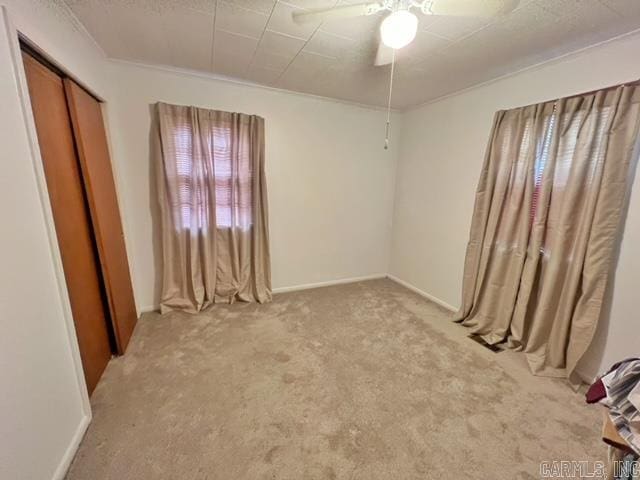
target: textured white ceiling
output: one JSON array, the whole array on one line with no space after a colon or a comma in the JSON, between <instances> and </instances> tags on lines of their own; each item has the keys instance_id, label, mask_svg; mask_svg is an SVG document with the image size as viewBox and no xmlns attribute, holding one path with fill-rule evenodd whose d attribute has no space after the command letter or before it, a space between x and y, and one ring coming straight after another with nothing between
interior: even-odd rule
<instances>
[{"instance_id":1,"label":"textured white ceiling","mask_svg":"<svg viewBox=\"0 0 640 480\"><path fill-rule=\"evenodd\" d=\"M383 15L338 20L301 26L292 22L291 13L297 9L330 7L336 4L356 3L360 0L64 0L110 57L216 73L280 88L373 105L385 105L390 66L373 67L378 41L378 28ZM393 104L397 108L409 107L613 37L640 27L640 0L521 0L519 7L508 16L492 19L437 17L420 15L420 29L414 42L398 52Z\"/></svg>"}]
</instances>

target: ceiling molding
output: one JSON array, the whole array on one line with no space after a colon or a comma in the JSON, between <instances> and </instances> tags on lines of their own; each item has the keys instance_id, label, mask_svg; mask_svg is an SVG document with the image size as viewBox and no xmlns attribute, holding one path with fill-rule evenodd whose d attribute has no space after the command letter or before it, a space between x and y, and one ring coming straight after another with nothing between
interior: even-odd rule
<instances>
[{"instance_id":1,"label":"ceiling molding","mask_svg":"<svg viewBox=\"0 0 640 480\"><path fill-rule=\"evenodd\" d=\"M118 0L105 6L102 0L86 0L77 4L68 0L57 0L79 31L83 32L106 58L174 72L300 95L376 110L385 110L381 100L388 94L389 74L385 69L372 67L370 57L377 47L378 18L373 16L351 19L348 25L337 22L329 28L321 22L303 30L290 19L288 9L276 10L280 6L294 8L293 0L250 0L271 10L247 16L241 11L226 10L224 25L218 25L219 12L215 11L212 25L193 15L186 2L175 0L176 8L154 13L148 20L145 13L150 4L142 0ZM640 0L624 4L624 8L612 9L611 4L619 0L586 0L578 4L553 0L521 0L520 5L507 17L486 19L442 18L423 24L416 39L399 57L397 82L393 98L396 112L411 111L455 95L542 67L637 32L640 19ZM219 42L216 35L222 32L235 36L233 41ZM203 46L205 37L211 41L210 49ZM166 38L174 39L167 47Z\"/></svg>"},{"instance_id":2,"label":"ceiling molding","mask_svg":"<svg viewBox=\"0 0 640 480\"><path fill-rule=\"evenodd\" d=\"M107 59L108 55L102 47L88 30L83 23L76 15L67 3L67 0L61 0L58 4L62 6L64 13L74 25L82 35L86 36L89 41L93 44L103 58Z\"/></svg>"},{"instance_id":3,"label":"ceiling molding","mask_svg":"<svg viewBox=\"0 0 640 480\"><path fill-rule=\"evenodd\" d=\"M590 50L595 49L607 44L624 39L624 38L640 34L640 28L622 34L573 51L562 54L555 57L491 79L441 96L427 101L414 106L407 107L401 110L401 112L407 112L417 110L424 107L470 91L472 91L518 75L527 72L538 70L571 57L577 56Z\"/></svg>"},{"instance_id":4,"label":"ceiling molding","mask_svg":"<svg viewBox=\"0 0 640 480\"><path fill-rule=\"evenodd\" d=\"M243 86L266 90L274 92L303 97L354 107L382 112L386 112L388 108L381 106L370 105L352 101L291 90L263 85L246 80L226 76L218 74L205 72L166 65L161 65L122 59L112 58L106 58L109 62L129 65L133 66L191 77L195 77ZM391 109L391 113L400 113L404 110L396 109Z\"/></svg>"}]
</instances>

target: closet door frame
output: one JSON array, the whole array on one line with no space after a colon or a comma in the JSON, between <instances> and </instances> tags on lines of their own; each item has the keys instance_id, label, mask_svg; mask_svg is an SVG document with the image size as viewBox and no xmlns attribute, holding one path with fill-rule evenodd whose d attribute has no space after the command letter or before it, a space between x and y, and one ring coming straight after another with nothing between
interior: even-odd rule
<instances>
[{"instance_id":1,"label":"closet door frame","mask_svg":"<svg viewBox=\"0 0 640 480\"><path fill-rule=\"evenodd\" d=\"M113 355L114 343L106 301L106 294L96 247L96 238L91 224L90 213L77 154L73 132L70 120L62 76L47 66L25 49L22 54L25 68L44 167L63 265L86 380L90 396Z\"/></svg>"},{"instance_id":2,"label":"closet door frame","mask_svg":"<svg viewBox=\"0 0 640 480\"><path fill-rule=\"evenodd\" d=\"M55 226L37 134L22 57L21 43L37 54L89 91L99 100L104 100L101 96L96 94L86 83L64 67L35 42L30 39L16 27L6 6L0 5L0 19L7 33L9 46L11 53L11 67L22 109L22 115L30 146L31 162L38 189L39 199L46 228L50 252L70 350L76 380L81 398L83 417L73 440L74 446L78 446L92 418L91 406L82 363L69 297ZM73 459L73 452L64 458L58 469L62 476ZM117 173L114 167L114 176L117 180Z\"/></svg>"}]
</instances>

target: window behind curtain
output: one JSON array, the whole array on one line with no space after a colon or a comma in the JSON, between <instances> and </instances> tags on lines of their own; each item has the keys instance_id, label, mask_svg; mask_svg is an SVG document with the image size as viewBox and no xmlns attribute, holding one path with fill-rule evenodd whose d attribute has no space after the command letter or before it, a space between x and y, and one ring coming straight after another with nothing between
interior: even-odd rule
<instances>
[{"instance_id":1,"label":"window behind curtain","mask_svg":"<svg viewBox=\"0 0 640 480\"><path fill-rule=\"evenodd\" d=\"M588 162L587 169L579 166L577 171L584 172L583 177L573 184L573 189L581 189L586 196L586 190L591 189L595 172L605 153L607 137L605 133L612 110L610 106L600 106L596 112L578 109L560 113L555 109L545 114L541 127L537 133L534 117L525 118L521 127L517 128L517 123L507 123L504 127L500 149L502 157L514 159L511 170L507 173L513 177L512 185L507 194L515 209L518 204L518 189L514 187L526 181L533 181L529 215L529 220L531 227L541 214L543 180L549 176L552 191L545 219L544 239L540 253L549 254L549 241L559 231L557 225L563 206L563 199L575 162ZM498 227L495 242L503 248L513 248L514 244L500 240L508 234L509 225L501 223ZM535 148L535 155L532 176L528 170L528 155L531 148ZM578 138L589 137L589 143L579 146ZM593 153L589 156L577 150L587 148ZM550 170L550 158L553 154L555 158L553 171ZM520 138L513 142L515 134ZM551 145L556 137L557 145ZM584 135L592 131L593 135Z\"/></svg>"},{"instance_id":2,"label":"window behind curtain","mask_svg":"<svg viewBox=\"0 0 640 480\"><path fill-rule=\"evenodd\" d=\"M572 164L576 155L577 143L581 128L593 128L585 123L585 117L586 111L578 111L558 116L555 107L553 112L545 121L544 134L538 140L534 170L534 191L531 209L531 220L534 221L539 205L542 182L548 163L552 139L557 128L562 130L557 147L557 157L555 169L553 173L553 189L556 200L561 196L569 178ZM591 139L595 154L587 159L591 163L589 176L584 178L581 184L583 188L589 188L592 182L595 169L603 159L606 143L605 131L611 112L611 107L604 106L598 110L598 115L592 117L591 121L595 121L594 131L595 135ZM555 201L556 206L561 202ZM583 156L579 156L585 161Z\"/></svg>"},{"instance_id":3,"label":"window behind curtain","mask_svg":"<svg viewBox=\"0 0 640 480\"><path fill-rule=\"evenodd\" d=\"M208 165L201 177L209 184L213 182L215 198L216 227L224 229L235 228L246 230L253 224L252 199L252 164L249 157L249 146L240 141L232 143L230 126L214 126L209 133L210 145L201 147L212 149L213 165ZM189 125L177 125L174 131L176 168L178 179L178 192L179 204L174 206L178 217L177 225L186 230L194 228L202 229L209 227L208 208L197 208L210 203L208 185L199 185L196 180L200 175L193 176L192 168L194 168L193 155L200 154L198 148L194 149L194 135ZM237 172L233 168L234 163L232 160L234 155L238 155Z\"/></svg>"},{"instance_id":4,"label":"window behind curtain","mask_svg":"<svg viewBox=\"0 0 640 480\"><path fill-rule=\"evenodd\" d=\"M534 165L534 188L530 215L532 224L535 219L539 203L542 184L543 173L544 173L548 158L556 120L555 109L554 111L545 121L546 128L543 137L538 139L538 142L536 148L536 157Z\"/></svg>"}]
</instances>

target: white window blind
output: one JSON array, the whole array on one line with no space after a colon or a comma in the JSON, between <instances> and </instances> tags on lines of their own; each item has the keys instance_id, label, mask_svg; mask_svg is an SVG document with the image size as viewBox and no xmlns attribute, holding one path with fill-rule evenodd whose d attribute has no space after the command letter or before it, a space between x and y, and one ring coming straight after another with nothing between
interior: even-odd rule
<instances>
[{"instance_id":1,"label":"white window blind","mask_svg":"<svg viewBox=\"0 0 640 480\"><path fill-rule=\"evenodd\" d=\"M584 111L572 112L568 114L558 115L555 110L545 122L545 130L539 141L536 155L534 180L535 184L531 213L532 222L534 220L538 209L539 196L543 180L549 161L551 142L556 132L556 129L560 129L553 174L553 191L556 198L555 205L559 205L558 197L561 197L571 175L572 166L577 157L589 163L590 168L583 171L589 172L587 176L581 179L578 183L583 189L590 188L596 168L603 161L606 143L606 129L612 109L606 105L597 110L597 115L590 115L589 120L584 120L588 112ZM589 144L581 147L591 149L591 155L576 155L580 134L583 129L593 130L594 134L589 136Z\"/></svg>"},{"instance_id":2,"label":"white window blind","mask_svg":"<svg viewBox=\"0 0 640 480\"><path fill-rule=\"evenodd\" d=\"M207 142L194 137L191 127L187 124L175 126L174 133L176 172L178 179L178 205L174 206L177 217L177 225L184 229L207 229L213 220L211 206L215 204L215 225L219 228L237 228L245 230L250 228L253 222L252 201L252 166L249 156L249 146L238 140L233 140L231 126L213 126L205 136Z\"/></svg>"}]
</instances>

